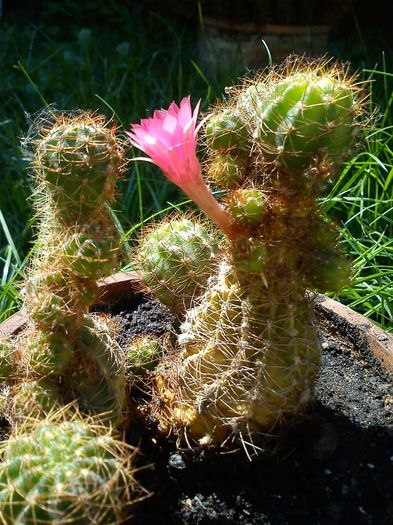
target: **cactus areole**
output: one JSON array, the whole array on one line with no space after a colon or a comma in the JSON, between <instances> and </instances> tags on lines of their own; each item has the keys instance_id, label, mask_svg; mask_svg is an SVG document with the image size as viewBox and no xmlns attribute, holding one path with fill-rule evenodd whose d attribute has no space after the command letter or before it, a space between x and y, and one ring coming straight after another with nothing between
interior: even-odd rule
<instances>
[{"instance_id":1,"label":"cactus areole","mask_svg":"<svg viewBox=\"0 0 393 525\"><path fill-rule=\"evenodd\" d=\"M206 173L211 182L226 190L222 208L229 215L233 233L222 246L220 260L212 276L205 284L205 291L186 313L178 338L178 353L168 358L158 367L156 375L156 398L152 404L152 410L164 432L174 431L184 443L217 446L238 442L253 443L260 435L278 432L280 428L303 414L313 395L313 386L319 363L319 343L313 317L313 304L307 289L324 291L338 289L348 282L349 264L337 245L337 231L321 216L317 200L327 184L337 176L343 161L352 152L364 118L364 92L354 78L348 76L342 67L324 62L308 62L292 57L282 68L248 77L240 87L229 89L230 98L213 109L204 129L204 141L207 147Z\"/></svg>"}]
</instances>

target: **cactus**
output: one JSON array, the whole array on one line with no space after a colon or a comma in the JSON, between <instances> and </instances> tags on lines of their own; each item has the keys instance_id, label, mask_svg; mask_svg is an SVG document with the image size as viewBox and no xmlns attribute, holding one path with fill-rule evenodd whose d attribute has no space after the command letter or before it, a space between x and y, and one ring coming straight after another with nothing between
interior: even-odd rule
<instances>
[{"instance_id":1,"label":"cactus","mask_svg":"<svg viewBox=\"0 0 393 525\"><path fill-rule=\"evenodd\" d=\"M141 236L138 259L143 281L156 298L171 309L174 313L179 314L189 305L206 281L212 270L214 262L214 254L217 249L218 239L207 225L195 219L185 217L181 217L170 221L166 220L157 226L152 228L150 232Z\"/></svg>"},{"instance_id":2,"label":"cactus","mask_svg":"<svg viewBox=\"0 0 393 525\"><path fill-rule=\"evenodd\" d=\"M246 157L228 152L224 151L224 152L216 154L212 157L210 162L206 165L207 171L207 175L215 185L225 188L232 188L235 184L240 183L245 176L248 162Z\"/></svg>"},{"instance_id":3,"label":"cactus","mask_svg":"<svg viewBox=\"0 0 393 525\"><path fill-rule=\"evenodd\" d=\"M359 132L358 121L363 111L362 98L362 88L355 83L355 79L348 76L341 66L331 66L323 62L306 64L296 60L291 66L279 72L273 70L264 78L256 81L240 91L237 102L238 108L253 135L255 146L259 148L265 159L281 170L291 173L301 174L311 168L316 169L322 177L329 178L335 175L343 160L349 156L353 147L354 139Z\"/></svg>"},{"instance_id":4,"label":"cactus","mask_svg":"<svg viewBox=\"0 0 393 525\"><path fill-rule=\"evenodd\" d=\"M43 184L46 196L50 202L50 207L60 221L68 225L81 224L91 224L93 217L103 217L106 223L105 213L106 205L114 201L115 197L115 185L121 170L123 154L113 130L106 125L102 117L83 113L79 115L58 115L54 125L45 126L41 131L42 137L37 141L35 167L38 178Z\"/></svg>"},{"instance_id":5,"label":"cactus","mask_svg":"<svg viewBox=\"0 0 393 525\"><path fill-rule=\"evenodd\" d=\"M158 364L163 352L163 346L158 339L151 336L141 336L132 341L130 345L125 349L128 371L137 376L145 375L147 373L153 370Z\"/></svg>"},{"instance_id":6,"label":"cactus","mask_svg":"<svg viewBox=\"0 0 393 525\"><path fill-rule=\"evenodd\" d=\"M3 382L8 384L12 384L13 377L14 373L15 353L14 345L10 341L5 338L0 337L0 383Z\"/></svg>"},{"instance_id":7,"label":"cactus","mask_svg":"<svg viewBox=\"0 0 393 525\"><path fill-rule=\"evenodd\" d=\"M258 437L275 432L301 415L312 398L313 385L319 362L319 344L313 316L312 300L306 292L307 288L321 289L346 285L349 267L336 245L336 235L321 217L317 201L327 182L334 179L343 161L352 149L362 123L364 93L358 83L339 67L322 62L304 62L292 59L283 68L247 79L240 88L228 90L232 98L217 107L205 126L205 142L208 147L208 175L228 190L221 213L216 209L213 218L227 236L227 242L223 243L218 271L208 282L205 291L187 312L178 337L179 352L165 358L156 373L156 390L151 409L164 433L175 430L185 443L215 446L241 441L252 445ZM233 177L224 160L230 158L232 163L244 163L241 175ZM182 188L181 177L174 181ZM222 181L217 167L222 166Z\"/></svg>"},{"instance_id":8,"label":"cactus","mask_svg":"<svg viewBox=\"0 0 393 525\"><path fill-rule=\"evenodd\" d=\"M213 113L207 123L205 133L206 142L211 149L218 150L223 150L232 148L241 149L247 146L248 133L244 122L236 108L227 108L223 107Z\"/></svg>"},{"instance_id":9,"label":"cactus","mask_svg":"<svg viewBox=\"0 0 393 525\"><path fill-rule=\"evenodd\" d=\"M35 203L40 223L38 243L27 279L24 302L31 324L18 342L18 374L25 385L37 384L33 396L35 405L41 401L44 414L54 401L60 402L78 397L87 411L112 413L113 421L119 422L126 403L124 366L120 366L121 358L119 347L88 316L88 312L96 297L97 287L96 280L109 274L118 265L119 251L119 238L108 208L115 198L115 185L122 173L124 151L121 143L116 137L114 128L109 126L102 117L87 113L71 114L55 113L48 123L43 119L37 121L38 137L34 142L34 173L37 183ZM16 406L22 411L29 389L15 385ZM50 403L45 402L45 390Z\"/></svg>"},{"instance_id":10,"label":"cactus","mask_svg":"<svg viewBox=\"0 0 393 525\"><path fill-rule=\"evenodd\" d=\"M112 423L121 425L125 423L127 414L126 385L126 366L124 352L117 343L111 332L113 327L111 321L106 322L105 318L90 316L85 318L85 323L81 331L71 365L68 377L65 382L67 387L72 391L71 400L75 397L79 398L79 404L82 409L95 413L107 412L110 416Z\"/></svg>"},{"instance_id":11,"label":"cactus","mask_svg":"<svg viewBox=\"0 0 393 525\"><path fill-rule=\"evenodd\" d=\"M24 304L29 318L28 327L13 341L0 341L0 378L3 383L0 399L0 412L13 423L10 440L0 447L3 462L0 466L0 523L35 525L39 523L118 524L123 522L135 488L129 447L113 438L112 426L122 426L127 419L126 370L124 353L116 342L118 323L88 312L98 292L96 280L110 273L119 262L119 238L111 219L109 207L115 196L115 184L122 171L123 147L103 118L83 113L75 115L54 114L51 124L42 123L35 145L35 174L38 181L36 196L37 214L40 220L40 234L26 283ZM87 417L86 413L100 414L100 420ZM61 408L67 402L74 402L69 407Z\"/></svg>"},{"instance_id":12,"label":"cactus","mask_svg":"<svg viewBox=\"0 0 393 525\"><path fill-rule=\"evenodd\" d=\"M241 188L232 192L231 193L229 207L231 213L236 220L242 223L253 225L257 225L261 223L267 207L267 201L261 192L253 188Z\"/></svg>"},{"instance_id":13,"label":"cactus","mask_svg":"<svg viewBox=\"0 0 393 525\"><path fill-rule=\"evenodd\" d=\"M16 384L12 391L12 398L7 400L7 409L6 411L11 418L11 422L21 420L23 415L27 415L30 417L43 418L55 408L60 406L59 393L57 386L43 379L26 379Z\"/></svg>"},{"instance_id":14,"label":"cactus","mask_svg":"<svg viewBox=\"0 0 393 525\"><path fill-rule=\"evenodd\" d=\"M113 438L105 427L94 422L82 420L75 415L68 420L63 415L55 414L39 422L31 421L17 432L10 440L1 444L0 483L0 523L6 524L27 525L64 523L87 524L115 524L122 523L129 509L131 488L135 489L132 470L130 466L130 448Z\"/></svg>"}]
</instances>

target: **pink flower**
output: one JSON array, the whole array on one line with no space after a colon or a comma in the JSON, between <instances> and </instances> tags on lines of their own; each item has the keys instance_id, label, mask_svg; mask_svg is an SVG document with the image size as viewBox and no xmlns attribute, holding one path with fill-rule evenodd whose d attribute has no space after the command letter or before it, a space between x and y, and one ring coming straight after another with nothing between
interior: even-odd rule
<instances>
[{"instance_id":1,"label":"pink flower","mask_svg":"<svg viewBox=\"0 0 393 525\"><path fill-rule=\"evenodd\" d=\"M192 112L190 97L184 97L179 106L174 101L167 110L155 110L152 118L142 119L140 124L133 124L129 136L131 143L148 155L151 159L144 159L157 165L164 173L167 178L179 187L214 221L221 227L226 234L230 236L231 217L218 203L206 185L202 177L200 164L196 154L197 137L196 124L199 102Z\"/></svg>"}]
</instances>

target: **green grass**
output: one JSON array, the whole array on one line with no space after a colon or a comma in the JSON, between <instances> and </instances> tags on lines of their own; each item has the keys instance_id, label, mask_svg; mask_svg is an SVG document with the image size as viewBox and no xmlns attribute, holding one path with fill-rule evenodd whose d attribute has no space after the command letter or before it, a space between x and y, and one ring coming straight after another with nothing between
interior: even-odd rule
<instances>
[{"instance_id":1,"label":"green grass","mask_svg":"<svg viewBox=\"0 0 393 525\"><path fill-rule=\"evenodd\" d=\"M125 129L157 107L162 107L191 93L193 102L201 98L203 110L221 93L230 76L218 78L210 77L198 63L195 53L195 37L189 30L153 14L130 18L128 30L130 38L100 29L75 28L68 34L62 33L58 28L18 24L0 26L0 55L3 77L0 86L2 105L0 116L0 150L2 190L0 194L0 321L20 307L19 285L30 249L34 223L31 201L32 185L27 169L28 162L18 140L25 134L36 113L49 104L62 109L93 109L115 118ZM393 147L391 137L393 123L390 116L393 78L390 72L368 71L364 74L376 80L371 97L372 105L380 104L382 114L377 129L370 129L366 143L359 153L349 161L323 204L324 210L338 221L346 245L354 264L354 276L351 286L342 290L336 297L388 329L393 330L393 315L389 300L393 294L392 271L393 263L392 228ZM153 167L145 163L132 162L121 186L122 193L115 213L119 224L125 232L133 234L141 222L171 206L184 201L184 197Z\"/></svg>"},{"instance_id":2,"label":"green grass","mask_svg":"<svg viewBox=\"0 0 393 525\"><path fill-rule=\"evenodd\" d=\"M336 294L335 298L375 321L390 332L393 328L393 153L391 106L393 101L393 91L388 97L382 97L381 114L376 124L369 130L366 141L359 151L346 165L331 191L323 200L323 209L330 216L335 217L340 227L347 252L353 262L353 276L350 285ZM385 81L391 76L389 73L372 70L373 77L382 76ZM371 84L371 106L375 103L373 86ZM388 95L388 84L384 84L384 95Z\"/></svg>"}]
</instances>

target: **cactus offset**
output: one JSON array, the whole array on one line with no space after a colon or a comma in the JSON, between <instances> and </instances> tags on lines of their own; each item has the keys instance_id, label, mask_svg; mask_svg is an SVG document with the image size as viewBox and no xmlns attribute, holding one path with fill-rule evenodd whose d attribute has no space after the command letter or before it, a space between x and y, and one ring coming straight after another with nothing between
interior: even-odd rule
<instances>
[{"instance_id":1,"label":"cactus offset","mask_svg":"<svg viewBox=\"0 0 393 525\"><path fill-rule=\"evenodd\" d=\"M159 339L152 336L142 336L133 340L125 349L128 371L135 376L142 376L152 371L158 364L163 352L163 346Z\"/></svg>"},{"instance_id":2,"label":"cactus offset","mask_svg":"<svg viewBox=\"0 0 393 525\"><path fill-rule=\"evenodd\" d=\"M174 313L179 314L191 305L191 300L195 297L205 283L212 270L214 262L214 254L217 249L218 239L207 225L194 218L184 217L179 217L170 221L166 220L157 226L152 228L148 233L141 236L141 240L138 259L143 281L156 298L171 309Z\"/></svg>"}]
</instances>

